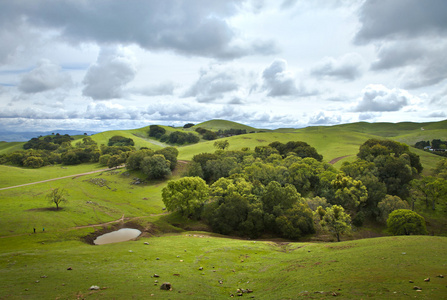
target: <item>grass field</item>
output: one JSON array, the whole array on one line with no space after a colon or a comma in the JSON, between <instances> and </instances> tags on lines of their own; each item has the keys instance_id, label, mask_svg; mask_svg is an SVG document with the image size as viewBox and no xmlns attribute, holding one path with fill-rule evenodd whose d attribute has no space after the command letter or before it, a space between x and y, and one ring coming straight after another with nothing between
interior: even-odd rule
<instances>
[{"instance_id":1,"label":"grass field","mask_svg":"<svg viewBox=\"0 0 447 300\"><path fill-rule=\"evenodd\" d=\"M210 236L202 232L185 232L181 234L156 237L144 237L134 241L97 246L88 245L76 239L74 232L69 232L59 235L48 232L10 238L1 246L0 267L0 299L146 299L152 297L166 299L223 299L238 295L237 289L251 289L253 293L243 295L257 299L269 299L328 298L337 295L342 299L360 299L364 298L397 299L410 298L429 299L444 299L447 290L446 279L435 276L445 273L446 268L444 254L447 250L447 239L440 237L389 237L351 241L334 244L300 243L277 243L262 241L246 241ZM164 291L159 288L163 282L171 282L173 291ZM88 290L94 284L102 289L95 291ZM421 291L412 290L414 286L421 287ZM11 251L11 244L19 251ZM424 278L430 278L430 282L424 282Z\"/></svg>"},{"instance_id":2,"label":"grass field","mask_svg":"<svg viewBox=\"0 0 447 300\"><path fill-rule=\"evenodd\" d=\"M333 298L335 294L341 299L389 298L445 299L447 294L447 278L436 277L447 272L447 237L434 236L384 237L345 241L355 237L344 237L341 243L246 240L219 236L208 232L182 230L204 230L206 226L197 222L184 220L173 214L165 214L161 191L168 181L153 181L138 185L132 184L136 177L144 178L142 174L121 169L64 179L0 191L0 299L145 299L149 298L174 299L222 299L237 295L237 289L251 289L253 293L244 293L243 297L259 299L296 299L305 298L320 299ZM326 162L338 157L348 156L334 165L354 160L361 144L369 138L386 137L403 142L436 138L447 140L445 122L422 124L406 123L397 125L360 123L328 127L312 127L300 129L286 129L229 137L230 150L267 145L272 142L304 141L316 148ZM38 169L27 169L0 165L0 188L103 169L99 164L86 164L77 166L49 166ZM135 241L97 246L90 244L94 235L121 227L133 227L144 231L143 235ZM100 144L106 144L110 136L119 135L134 139L137 149L144 146L157 149L165 146L147 138L147 127L141 129L105 132L91 137ZM203 141L197 144L179 147L179 160L189 160L197 153L214 152L213 141ZM63 203L59 212L45 200L45 195L54 187L64 188L68 193L68 203ZM420 156L427 175L442 157L412 148ZM202 124L213 130L234 128L237 124L219 120ZM432 226L445 229L445 213L440 211L437 215L428 215ZM0 155L18 147L23 143L0 143ZM171 282L173 291L159 290L162 282ZM179 168L170 179L178 178L182 173ZM93 285L98 285L101 290L88 290ZM383 229L372 228L383 236ZM169 131L184 129L165 127ZM414 285L420 287L420 291L413 290Z\"/></svg>"}]
</instances>

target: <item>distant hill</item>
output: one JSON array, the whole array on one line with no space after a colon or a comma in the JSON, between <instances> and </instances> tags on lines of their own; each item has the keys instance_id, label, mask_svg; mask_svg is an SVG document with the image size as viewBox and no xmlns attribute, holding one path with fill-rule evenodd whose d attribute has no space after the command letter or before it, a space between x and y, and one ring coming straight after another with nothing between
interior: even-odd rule
<instances>
[{"instance_id":1,"label":"distant hill","mask_svg":"<svg viewBox=\"0 0 447 300\"><path fill-rule=\"evenodd\" d=\"M236 129L246 130L248 134L248 132L255 132L262 131L259 129L235 122L223 120L215 119L216 120L212 120L204 122L203 122L192 127L194 129L199 127L210 130L215 131L221 130ZM264 131L266 130L261 130Z\"/></svg>"},{"instance_id":2,"label":"distant hill","mask_svg":"<svg viewBox=\"0 0 447 300\"><path fill-rule=\"evenodd\" d=\"M69 130L51 130L53 131L41 132L16 132L6 131L0 132L0 141L9 142L23 142L28 141L32 138L42 136L50 135L58 133L62 135L67 134L71 136L80 135L84 135L84 133L87 133L87 135L92 135L97 133L98 132L91 131Z\"/></svg>"}]
</instances>

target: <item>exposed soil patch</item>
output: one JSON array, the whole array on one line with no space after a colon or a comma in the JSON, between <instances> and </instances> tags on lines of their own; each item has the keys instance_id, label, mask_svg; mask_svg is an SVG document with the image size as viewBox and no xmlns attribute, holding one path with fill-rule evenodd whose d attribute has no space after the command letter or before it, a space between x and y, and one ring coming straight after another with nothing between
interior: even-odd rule
<instances>
[{"instance_id":1,"label":"exposed soil patch","mask_svg":"<svg viewBox=\"0 0 447 300\"><path fill-rule=\"evenodd\" d=\"M347 156L338 157L333 159L328 163L331 164L332 164L332 165L336 163L342 159L353 155L345 155Z\"/></svg>"}]
</instances>

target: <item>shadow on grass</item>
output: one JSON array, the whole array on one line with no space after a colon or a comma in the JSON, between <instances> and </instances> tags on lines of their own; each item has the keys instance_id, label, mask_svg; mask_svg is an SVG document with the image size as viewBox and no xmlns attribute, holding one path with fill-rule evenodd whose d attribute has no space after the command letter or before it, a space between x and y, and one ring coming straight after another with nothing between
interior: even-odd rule
<instances>
[{"instance_id":1,"label":"shadow on grass","mask_svg":"<svg viewBox=\"0 0 447 300\"><path fill-rule=\"evenodd\" d=\"M51 211L60 212L58 211L63 211L64 209L63 207L59 207L59 209L58 209L55 207L44 207L42 208L36 208L25 210L27 211L40 212Z\"/></svg>"}]
</instances>

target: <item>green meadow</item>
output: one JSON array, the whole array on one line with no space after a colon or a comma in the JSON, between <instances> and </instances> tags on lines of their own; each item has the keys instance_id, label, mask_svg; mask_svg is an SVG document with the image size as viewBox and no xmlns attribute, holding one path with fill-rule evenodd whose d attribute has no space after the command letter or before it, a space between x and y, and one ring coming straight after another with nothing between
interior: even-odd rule
<instances>
[{"instance_id":1,"label":"green meadow","mask_svg":"<svg viewBox=\"0 0 447 300\"><path fill-rule=\"evenodd\" d=\"M160 192L170 179L179 179L186 164L180 163L168 181L145 181L141 184L135 184L136 178L145 179L141 173L121 169L101 171L104 167L97 164L84 164L76 166L57 165L31 169L0 165L0 188L13 186L62 177L67 178L14 188L0 190L0 295L0 299L145 299L154 297L160 299L225 299L247 290L253 293L242 293L243 297L259 299L324 299L336 296L342 299L363 299L367 298L390 299L444 299L447 294L447 279L437 276L447 275L445 213L429 216L432 224L442 236L390 236L384 228L371 227L344 237L342 242L319 242L309 236L299 242L277 239L250 240L211 234L206 225L165 212ZM199 127L210 129L244 129L257 132L227 138L231 150L267 145L272 142L304 141L316 148L326 161L342 158L334 164L338 169L344 161L354 161L360 145L369 138L387 138L412 144L418 141L436 139L447 140L447 122L383 124L356 123L329 127L313 127L298 129L263 130L221 120L200 123L189 130ZM134 139L136 148L146 147L158 150L166 145L147 137L148 126L140 129L111 131L91 136L99 144L106 144L114 134ZM134 241L103 245L93 245L92 241L97 235L123 227L138 228L144 233ZM190 161L195 154L214 151L214 141L202 141L196 144L178 147L180 160ZM58 212L44 197L53 187L66 189L68 202L63 204ZM421 158L425 175L429 175L441 157L411 147ZM2 143L0 145L0 154L17 150L23 143ZM170 282L173 290L165 291L160 289L162 282ZM163 127L168 131L185 130L180 128ZM89 290L92 285L98 285L100 290ZM92 171L100 172L79 176L74 176ZM356 239L368 236L375 238Z\"/></svg>"}]
</instances>

